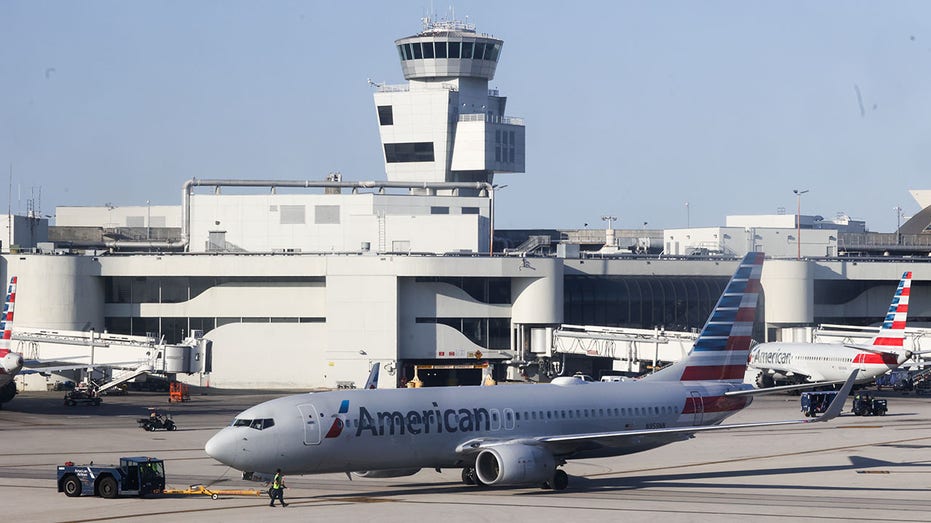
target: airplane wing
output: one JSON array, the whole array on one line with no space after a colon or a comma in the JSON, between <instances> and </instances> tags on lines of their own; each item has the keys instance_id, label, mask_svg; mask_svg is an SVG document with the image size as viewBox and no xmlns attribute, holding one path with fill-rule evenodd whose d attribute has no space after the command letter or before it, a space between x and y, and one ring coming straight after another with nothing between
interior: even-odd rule
<instances>
[{"instance_id":1,"label":"airplane wing","mask_svg":"<svg viewBox=\"0 0 931 523\"><path fill-rule=\"evenodd\" d=\"M479 438L463 443L456 449L458 453L471 454L492 446L517 443L541 445L547 447L555 447L555 454L563 453L574 447L616 447L642 436L660 437L668 436L670 440L685 439L696 433L713 431L826 422L837 417L841 412L852 388L858 371L853 371L845 382L843 386L822 416L808 419L701 426L629 430L562 435L543 436L518 440L486 440Z\"/></svg>"}]
</instances>

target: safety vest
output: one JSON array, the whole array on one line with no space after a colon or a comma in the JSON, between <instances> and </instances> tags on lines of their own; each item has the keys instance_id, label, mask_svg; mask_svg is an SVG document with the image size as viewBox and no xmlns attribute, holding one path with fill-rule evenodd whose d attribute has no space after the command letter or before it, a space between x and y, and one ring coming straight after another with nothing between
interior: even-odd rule
<instances>
[{"instance_id":1,"label":"safety vest","mask_svg":"<svg viewBox=\"0 0 931 523\"><path fill-rule=\"evenodd\" d=\"M276 489L280 489L281 487L281 476L280 474L276 474L273 481L273 488Z\"/></svg>"}]
</instances>

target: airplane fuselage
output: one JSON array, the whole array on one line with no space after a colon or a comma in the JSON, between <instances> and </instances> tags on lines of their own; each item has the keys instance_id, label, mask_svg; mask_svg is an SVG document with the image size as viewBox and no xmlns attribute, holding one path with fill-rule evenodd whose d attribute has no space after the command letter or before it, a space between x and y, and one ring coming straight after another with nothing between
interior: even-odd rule
<instances>
[{"instance_id":1,"label":"airplane fuselage","mask_svg":"<svg viewBox=\"0 0 931 523\"><path fill-rule=\"evenodd\" d=\"M838 344L816 344L777 342L759 344L751 351L748 366L781 379L791 379L797 381L843 381L854 369L858 369L857 383L868 382L902 364L906 358L904 351L901 355L889 353L882 354L864 351Z\"/></svg>"},{"instance_id":2,"label":"airplane fuselage","mask_svg":"<svg viewBox=\"0 0 931 523\"><path fill-rule=\"evenodd\" d=\"M749 404L750 397L725 397L723 393L741 386L721 383L639 381L566 385L508 385L504 386L340 391L289 396L260 404L241 413L232 425L220 431L206 446L209 455L242 471L269 473L280 467L285 474L304 474L366 470L469 466L475 457L468 447L471 439L511 441L548 435L598 433L611 431L699 426L717 424ZM601 445L597 440L557 445L556 458L610 456L642 451L690 437L681 433L633 437L622 446Z\"/></svg>"}]
</instances>

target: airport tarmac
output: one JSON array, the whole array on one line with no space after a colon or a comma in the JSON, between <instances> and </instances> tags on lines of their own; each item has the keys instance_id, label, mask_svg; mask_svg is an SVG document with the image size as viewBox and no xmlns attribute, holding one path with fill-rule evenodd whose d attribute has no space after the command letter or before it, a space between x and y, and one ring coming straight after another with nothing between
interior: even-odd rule
<instances>
[{"instance_id":1,"label":"airport tarmac","mask_svg":"<svg viewBox=\"0 0 931 523\"><path fill-rule=\"evenodd\" d=\"M147 406L167 407L167 394L135 393L120 397L107 397L101 407L63 407L60 393L26 392L0 409L0 497L3 501L0 513L5 521L110 521L171 518L204 521L306 520L394 522L427 517L445 521L612 521L622 518L626 521L770 520L931 521L931 397L889 393L889 416L860 418L848 413L827 424L714 432L644 453L605 459L571 461L564 469L571 475L569 489L557 492L531 488L480 489L459 483L459 470L423 470L412 477L350 480L340 474L286 478L288 508L269 508L267 497L183 496L142 499L69 498L56 490L56 465L66 462L117 463L120 456L147 455L165 459L168 486L183 488L196 483L221 488L263 488L208 457L203 450L205 441L243 409L281 394L230 394L213 390L207 395L193 394L190 402L169 406L179 430L175 432L146 432L137 428L136 419L147 415ZM757 397L752 406L730 419L729 423L800 418L797 395Z\"/></svg>"}]
</instances>

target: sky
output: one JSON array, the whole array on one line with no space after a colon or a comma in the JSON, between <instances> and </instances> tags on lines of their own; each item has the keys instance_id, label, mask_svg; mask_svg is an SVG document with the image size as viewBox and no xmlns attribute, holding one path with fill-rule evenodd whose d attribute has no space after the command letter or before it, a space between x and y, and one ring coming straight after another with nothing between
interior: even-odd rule
<instances>
[{"instance_id":1,"label":"sky","mask_svg":"<svg viewBox=\"0 0 931 523\"><path fill-rule=\"evenodd\" d=\"M394 40L418 33L425 14L468 20L480 31L505 40L496 75L489 85L508 97L507 113L526 122L526 173L497 175L496 228L600 228L603 215L617 216L616 228L668 228L723 225L726 215L795 213L797 201L793 189L810 191L801 197L802 213L833 218L838 212L866 221L870 231L893 232L900 206L906 218L920 210L907 190L931 188L931 2L830 0L578 1L279 1L0 0L0 173L12 179L9 201L14 212L33 206L48 215L64 205L179 205L183 181L193 178L323 179L330 171L341 171L344 180L386 180L370 80L404 84Z\"/></svg>"}]
</instances>

